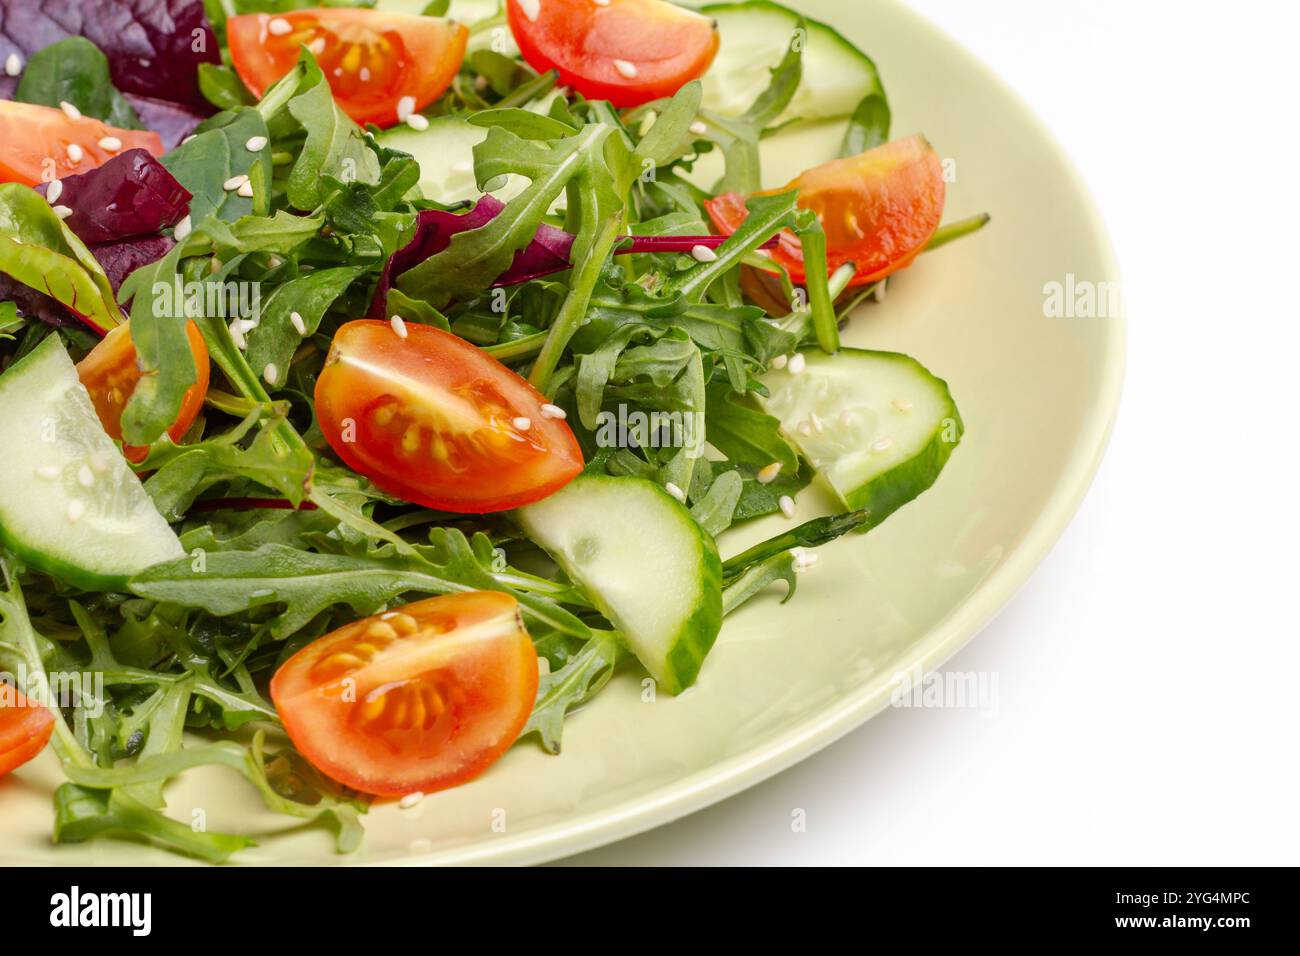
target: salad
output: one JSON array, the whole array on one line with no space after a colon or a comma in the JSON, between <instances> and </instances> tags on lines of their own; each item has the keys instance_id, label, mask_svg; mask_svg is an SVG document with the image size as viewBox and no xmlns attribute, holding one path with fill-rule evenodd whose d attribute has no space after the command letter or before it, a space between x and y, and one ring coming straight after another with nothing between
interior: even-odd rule
<instances>
[{"instance_id":1,"label":"salad","mask_svg":"<svg viewBox=\"0 0 1300 956\"><path fill-rule=\"evenodd\" d=\"M988 216L944 224L944 163L923 135L892 136L889 104L873 61L831 28L767 0L687 8L659 0L447 0L310 7L294 0L50 0L0 5L0 776L51 748L66 780L53 796L56 843L125 836L219 863L252 842L168 816L165 785L210 764L242 775L274 811L331 829L342 853L361 844L363 814L375 800L409 800L474 779L521 739L559 754L565 723L625 667L670 695L697 683L726 616L779 581L790 596L822 544L873 527L934 484L963 432L948 386L911 356L841 346L841 327L918 256L982 227ZM760 142L789 122L839 122L845 129L840 156L808 156L808 169L782 189L762 189ZM834 513L796 525L794 499L815 480L840 504ZM728 530L770 516L771 538L737 553Z\"/></svg>"}]
</instances>

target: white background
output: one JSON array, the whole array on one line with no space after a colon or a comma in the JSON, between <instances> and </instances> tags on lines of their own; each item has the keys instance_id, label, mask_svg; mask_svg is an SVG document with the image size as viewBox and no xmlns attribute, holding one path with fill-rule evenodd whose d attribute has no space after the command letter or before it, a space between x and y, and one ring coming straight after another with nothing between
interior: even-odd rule
<instances>
[{"instance_id":1,"label":"white background","mask_svg":"<svg viewBox=\"0 0 1300 956\"><path fill-rule=\"evenodd\" d=\"M1075 160L1107 219L1124 274L1129 313L1129 359L1119 422L1098 479L1068 532L1014 602L947 668L998 674L999 712L892 710L766 784L671 825L571 860L583 864L1300 864L1300 663L1297 445L1300 441L1300 186L1299 16L1287 2L1204 3L1145 0L913 0L911 5L984 59L1026 98ZM794 810L806 813L806 832L791 831ZM870 8L845 0L846 17Z\"/></svg>"}]
</instances>

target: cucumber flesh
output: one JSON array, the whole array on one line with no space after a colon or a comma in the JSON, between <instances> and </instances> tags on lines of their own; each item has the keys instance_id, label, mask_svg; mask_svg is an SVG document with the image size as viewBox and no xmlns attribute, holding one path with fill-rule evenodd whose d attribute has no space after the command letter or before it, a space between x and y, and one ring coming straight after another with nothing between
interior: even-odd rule
<instances>
[{"instance_id":1,"label":"cucumber flesh","mask_svg":"<svg viewBox=\"0 0 1300 956\"><path fill-rule=\"evenodd\" d=\"M643 665L660 686L675 694L694 683L704 659L716 639L722 622L721 565L715 542L694 520L686 508L657 484L643 478L583 475L550 497L519 510L516 515L527 534L554 558L573 580L584 587L597 607L613 622Z\"/></svg>"},{"instance_id":2,"label":"cucumber flesh","mask_svg":"<svg viewBox=\"0 0 1300 956\"><path fill-rule=\"evenodd\" d=\"M947 385L910 357L899 353L844 348L832 356L817 352L803 353L804 366L796 373L788 362L784 369L768 371L762 379L770 394L759 402L765 410L781 421L783 431L850 509L868 508L871 527L880 523L898 508L920 495L934 483L963 434L963 424Z\"/></svg>"},{"instance_id":3,"label":"cucumber flesh","mask_svg":"<svg viewBox=\"0 0 1300 956\"><path fill-rule=\"evenodd\" d=\"M786 53L801 15L769 0L754 0L743 3L728 3L703 6L701 12L717 20L721 47L712 65L703 78L703 107L728 116L740 116L769 85L771 73ZM777 124L796 119L831 119L849 116L864 97L872 93L885 94L874 62L829 25L806 18L807 38L802 57L802 81L787 110L777 119Z\"/></svg>"},{"instance_id":4,"label":"cucumber flesh","mask_svg":"<svg viewBox=\"0 0 1300 956\"><path fill-rule=\"evenodd\" d=\"M0 542L25 562L77 586L92 590L123 590L127 577L155 563L184 555L182 546L100 423L90 399L57 335L52 335L0 377Z\"/></svg>"}]
</instances>

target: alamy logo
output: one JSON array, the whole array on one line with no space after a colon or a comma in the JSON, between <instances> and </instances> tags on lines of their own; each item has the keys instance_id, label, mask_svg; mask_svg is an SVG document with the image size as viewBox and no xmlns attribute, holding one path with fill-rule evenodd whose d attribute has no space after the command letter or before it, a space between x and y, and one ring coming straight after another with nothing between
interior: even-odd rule
<instances>
[{"instance_id":1,"label":"alamy logo","mask_svg":"<svg viewBox=\"0 0 1300 956\"><path fill-rule=\"evenodd\" d=\"M150 893L82 893L75 884L68 893L58 893L51 897L50 925L54 927L129 927L136 937L148 936L151 931L151 914L152 898Z\"/></svg>"}]
</instances>

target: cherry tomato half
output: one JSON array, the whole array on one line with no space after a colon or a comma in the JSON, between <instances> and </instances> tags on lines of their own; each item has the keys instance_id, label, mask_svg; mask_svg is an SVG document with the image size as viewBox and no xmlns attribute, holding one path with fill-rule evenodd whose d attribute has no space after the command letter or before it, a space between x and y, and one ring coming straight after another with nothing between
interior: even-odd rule
<instances>
[{"instance_id":1,"label":"cherry tomato half","mask_svg":"<svg viewBox=\"0 0 1300 956\"><path fill-rule=\"evenodd\" d=\"M675 94L684 84L705 74L719 48L719 35L713 19L663 0L610 0L605 4L586 0L506 0L508 22L525 60L539 72L556 68L562 84L571 86L589 99L606 99L619 108L632 107Z\"/></svg>"},{"instance_id":2,"label":"cherry tomato half","mask_svg":"<svg viewBox=\"0 0 1300 956\"><path fill-rule=\"evenodd\" d=\"M405 500L437 509L465 513L501 511L537 501L564 486L583 469L582 453L567 423L543 413L545 397L518 375L462 338L432 327L408 323L399 334L388 322L358 319L339 328L314 392L319 425L331 447L350 467L373 480L381 488Z\"/></svg>"},{"instance_id":3,"label":"cherry tomato half","mask_svg":"<svg viewBox=\"0 0 1300 956\"><path fill-rule=\"evenodd\" d=\"M101 165L122 151L141 147L157 157L164 152L160 135L152 132L118 129L91 117L71 118L61 109L10 101L0 101L0 182L15 182L33 186L69 175L86 172ZM107 149L104 142L115 148Z\"/></svg>"},{"instance_id":4,"label":"cherry tomato half","mask_svg":"<svg viewBox=\"0 0 1300 956\"><path fill-rule=\"evenodd\" d=\"M394 797L417 791L430 792L458 785L482 773L514 743L533 709L539 681L538 657L512 596L497 592L468 592L429 599L349 624L313 642L284 663L271 681L271 695L293 744L313 765L332 778L363 793Z\"/></svg>"},{"instance_id":5,"label":"cherry tomato half","mask_svg":"<svg viewBox=\"0 0 1300 956\"><path fill-rule=\"evenodd\" d=\"M850 285L862 287L909 265L924 248L939 226L946 196L940 158L924 136L916 135L881 145L859 156L836 160L807 170L785 187L767 194L797 189L799 206L816 212L826 232L828 266L831 272L852 261L858 269ZM733 233L748 216L744 197L730 192L704 203L716 227L724 234ZM801 243L793 233L783 232L772 257L788 270L796 284L806 281Z\"/></svg>"},{"instance_id":6,"label":"cherry tomato half","mask_svg":"<svg viewBox=\"0 0 1300 956\"><path fill-rule=\"evenodd\" d=\"M258 97L294 68L303 45L312 51L341 108L357 123L391 127L409 112L421 111L448 88L464 60L469 29L452 20L365 9L326 9L322 8L277 14L248 14L231 17L227 22L228 43L234 67L245 84ZM407 101L399 118L399 103Z\"/></svg>"},{"instance_id":7,"label":"cherry tomato half","mask_svg":"<svg viewBox=\"0 0 1300 956\"><path fill-rule=\"evenodd\" d=\"M35 704L12 685L4 683L0 685L0 778L37 756L49 742L53 731L54 717L47 708Z\"/></svg>"},{"instance_id":8,"label":"cherry tomato half","mask_svg":"<svg viewBox=\"0 0 1300 956\"><path fill-rule=\"evenodd\" d=\"M121 421L123 410L141 377L134 344L130 338L129 322L113 328L77 366L79 378L88 391L101 422L110 437L120 440L122 436ZM201 333L193 321L187 325L188 338L196 369L196 381L186 392L176 421L168 430L168 435L177 443L186 434L200 411L208 388L210 376L209 354ZM124 446L124 453L129 461L140 462L147 454L147 446Z\"/></svg>"}]
</instances>

